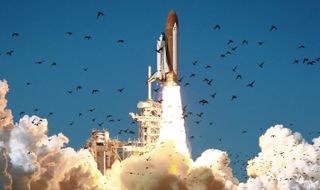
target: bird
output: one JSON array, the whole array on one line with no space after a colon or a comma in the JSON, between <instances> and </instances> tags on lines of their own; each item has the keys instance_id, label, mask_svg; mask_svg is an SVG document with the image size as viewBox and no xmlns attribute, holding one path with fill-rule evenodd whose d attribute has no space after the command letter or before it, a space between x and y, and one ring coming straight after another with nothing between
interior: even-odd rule
<instances>
[{"instance_id":1,"label":"bird","mask_svg":"<svg viewBox=\"0 0 320 190\"><path fill-rule=\"evenodd\" d=\"M278 28L274 25L271 26L269 31L276 31Z\"/></svg>"},{"instance_id":2,"label":"bird","mask_svg":"<svg viewBox=\"0 0 320 190\"><path fill-rule=\"evenodd\" d=\"M121 88L116 90L119 92L122 93L125 88Z\"/></svg>"},{"instance_id":3,"label":"bird","mask_svg":"<svg viewBox=\"0 0 320 190\"><path fill-rule=\"evenodd\" d=\"M98 20L101 16L105 16L105 14L101 11L97 11L97 14L96 19Z\"/></svg>"},{"instance_id":4,"label":"bird","mask_svg":"<svg viewBox=\"0 0 320 190\"><path fill-rule=\"evenodd\" d=\"M49 112L48 116L52 116L53 114L53 112Z\"/></svg>"},{"instance_id":5,"label":"bird","mask_svg":"<svg viewBox=\"0 0 320 190\"><path fill-rule=\"evenodd\" d=\"M297 48L302 49L306 47L302 44Z\"/></svg>"},{"instance_id":6,"label":"bird","mask_svg":"<svg viewBox=\"0 0 320 190\"><path fill-rule=\"evenodd\" d=\"M234 66L236 67L233 67L232 71L235 72L237 71L235 70L239 67L238 66Z\"/></svg>"},{"instance_id":7,"label":"bird","mask_svg":"<svg viewBox=\"0 0 320 190\"><path fill-rule=\"evenodd\" d=\"M214 30L220 30L221 28L222 27L218 24L217 23L214 27Z\"/></svg>"},{"instance_id":8,"label":"bird","mask_svg":"<svg viewBox=\"0 0 320 190\"><path fill-rule=\"evenodd\" d=\"M124 43L124 40L120 39L116 41L118 42L116 43L122 43L120 44Z\"/></svg>"},{"instance_id":9,"label":"bird","mask_svg":"<svg viewBox=\"0 0 320 190\"><path fill-rule=\"evenodd\" d=\"M261 63L257 65L261 68L263 68L264 64L264 62Z\"/></svg>"},{"instance_id":10,"label":"bird","mask_svg":"<svg viewBox=\"0 0 320 190\"><path fill-rule=\"evenodd\" d=\"M243 40L242 43L242 45L248 45L248 41L247 40Z\"/></svg>"},{"instance_id":11,"label":"bird","mask_svg":"<svg viewBox=\"0 0 320 190\"><path fill-rule=\"evenodd\" d=\"M236 95L232 95L231 100L232 101L238 98Z\"/></svg>"},{"instance_id":12,"label":"bird","mask_svg":"<svg viewBox=\"0 0 320 190\"><path fill-rule=\"evenodd\" d=\"M247 133L247 130L243 130L242 133L242 134Z\"/></svg>"},{"instance_id":13,"label":"bird","mask_svg":"<svg viewBox=\"0 0 320 190\"><path fill-rule=\"evenodd\" d=\"M230 39L227 44L228 45L235 43L234 42L234 41Z\"/></svg>"},{"instance_id":14,"label":"bird","mask_svg":"<svg viewBox=\"0 0 320 190\"><path fill-rule=\"evenodd\" d=\"M207 65L206 64L205 69L207 69L211 68L211 65Z\"/></svg>"},{"instance_id":15,"label":"bird","mask_svg":"<svg viewBox=\"0 0 320 190\"><path fill-rule=\"evenodd\" d=\"M11 50L5 53L7 54L5 55L12 56L14 52L14 50Z\"/></svg>"},{"instance_id":16,"label":"bird","mask_svg":"<svg viewBox=\"0 0 320 190\"><path fill-rule=\"evenodd\" d=\"M298 61L300 60L296 59L291 63L294 64L298 64L300 62Z\"/></svg>"},{"instance_id":17,"label":"bird","mask_svg":"<svg viewBox=\"0 0 320 190\"><path fill-rule=\"evenodd\" d=\"M96 111L95 110L95 108L92 108L87 110L90 112Z\"/></svg>"},{"instance_id":18,"label":"bird","mask_svg":"<svg viewBox=\"0 0 320 190\"><path fill-rule=\"evenodd\" d=\"M221 59L222 58L226 57L226 55L224 54L220 54Z\"/></svg>"},{"instance_id":19,"label":"bird","mask_svg":"<svg viewBox=\"0 0 320 190\"><path fill-rule=\"evenodd\" d=\"M82 113L78 113L78 117L82 116Z\"/></svg>"},{"instance_id":20,"label":"bird","mask_svg":"<svg viewBox=\"0 0 320 190\"><path fill-rule=\"evenodd\" d=\"M184 77L182 77L184 76L180 77L179 81L178 79L179 83L181 83Z\"/></svg>"},{"instance_id":21,"label":"bird","mask_svg":"<svg viewBox=\"0 0 320 190\"><path fill-rule=\"evenodd\" d=\"M93 89L91 93L92 94L98 93L100 91L97 89Z\"/></svg>"},{"instance_id":22,"label":"bird","mask_svg":"<svg viewBox=\"0 0 320 190\"><path fill-rule=\"evenodd\" d=\"M207 100L203 99L199 101L199 105L200 104L204 105L209 103Z\"/></svg>"},{"instance_id":23,"label":"bird","mask_svg":"<svg viewBox=\"0 0 320 190\"><path fill-rule=\"evenodd\" d=\"M75 122L69 122L68 125L72 126L74 123Z\"/></svg>"},{"instance_id":24,"label":"bird","mask_svg":"<svg viewBox=\"0 0 320 190\"><path fill-rule=\"evenodd\" d=\"M187 86L191 84L187 82L187 83L184 84L184 86Z\"/></svg>"},{"instance_id":25,"label":"bird","mask_svg":"<svg viewBox=\"0 0 320 190\"><path fill-rule=\"evenodd\" d=\"M15 32L11 34L11 37L18 37L19 35L19 33Z\"/></svg>"},{"instance_id":26,"label":"bird","mask_svg":"<svg viewBox=\"0 0 320 190\"><path fill-rule=\"evenodd\" d=\"M89 40L93 39L92 38L92 37L93 36L88 35L84 36L84 39Z\"/></svg>"},{"instance_id":27,"label":"bird","mask_svg":"<svg viewBox=\"0 0 320 190\"><path fill-rule=\"evenodd\" d=\"M157 54L158 53L162 53L160 52L162 51L164 47L160 47L162 48L156 49Z\"/></svg>"},{"instance_id":28,"label":"bird","mask_svg":"<svg viewBox=\"0 0 320 190\"><path fill-rule=\"evenodd\" d=\"M235 50L239 47L237 46L231 48L232 51L237 51Z\"/></svg>"},{"instance_id":29,"label":"bird","mask_svg":"<svg viewBox=\"0 0 320 190\"><path fill-rule=\"evenodd\" d=\"M210 95L212 96L210 97L215 98L217 93L216 92Z\"/></svg>"},{"instance_id":30,"label":"bird","mask_svg":"<svg viewBox=\"0 0 320 190\"><path fill-rule=\"evenodd\" d=\"M212 85L213 79L212 79L208 81L207 83L210 87Z\"/></svg>"},{"instance_id":31,"label":"bird","mask_svg":"<svg viewBox=\"0 0 320 190\"><path fill-rule=\"evenodd\" d=\"M73 35L73 33L69 31L69 32L64 33L69 36Z\"/></svg>"},{"instance_id":32,"label":"bird","mask_svg":"<svg viewBox=\"0 0 320 190\"><path fill-rule=\"evenodd\" d=\"M242 75L238 74L236 77L236 80L241 79L242 79Z\"/></svg>"},{"instance_id":33,"label":"bird","mask_svg":"<svg viewBox=\"0 0 320 190\"><path fill-rule=\"evenodd\" d=\"M87 71L89 69L87 68L83 68L83 71Z\"/></svg>"},{"instance_id":34,"label":"bird","mask_svg":"<svg viewBox=\"0 0 320 190\"><path fill-rule=\"evenodd\" d=\"M37 61L34 63L39 65L44 63L46 61L42 60L41 61Z\"/></svg>"},{"instance_id":35,"label":"bird","mask_svg":"<svg viewBox=\"0 0 320 190\"><path fill-rule=\"evenodd\" d=\"M201 118L203 116L204 112L201 112L197 114L196 115Z\"/></svg>"},{"instance_id":36,"label":"bird","mask_svg":"<svg viewBox=\"0 0 320 190\"><path fill-rule=\"evenodd\" d=\"M197 75L193 73L189 75L191 76L189 78L195 77Z\"/></svg>"},{"instance_id":37,"label":"bird","mask_svg":"<svg viewBox=\"0 0 320 190\"><path fill-rule=\"evenodd\" d=\"M196 65L198 62L198 60L196 60L192 62L192 65L195 66L196 66Z\"/></svg>"},{"instance_id":38,"label":"bird","mask_svg":"<svg viewBox=\"0 0 320 190\"><path fill-rule=\"evenodd\" d=\"M258 41L258 45L260 45L260 46L264 44L264 41L260 41L259 43Z\"/></svg>"},{"instance_id":39,"label":"bird","mask_svg":"<svg viewBox=\"0 0 320 190\"><path fill-rule=\"evenodd\" d=\"M51 65L52 66L56 66L57 65L56 62L52 62Z\"/></svg>"},{"instance_id":40,"label":"bird","mask_svg":"<svg viewBox=\"0 0 320 190\"><path fill-rule=\"evenodd\" d=\"M252 87L250 88L254 87L255 81L253 81L249 83L248 82L247 87Z\"/></svg>"},{"instance_id":41,"label":"bird","mask_svg":"<svg viewBox=\"0 0 320 190\"><path fill-rule=\"evenodd\" d=\"M23 111L22 111L19 113L20 117L26 113Z\"/></svg>"},{"instance_id":42,"label":"bird","mask_svg":"<svg viewBox=\"0 0 320 190\"><path fill-rule=\"evenodd\" d=\"M31 85L31 82L27 82L26 84L27 86Z\"/></svg>"},{"instance_id":43,"label":"bird","mask_svg":"<svg viewBox=\"0 0 320 190\"><path fill-rule=\"evenodd\" d=\"M78 85L76 88L76 91L78 91L82 89L82 86Z\"/></svg>"},{"instance_id":44,"label":"bird","mask_svg":"<svg viewBox=\"0 0 320 190\"><path fill-rule=\"evenodd\" d=\"M70 94L74 91L72 90L66 91L69 93Z\"/></svg>"}]
</instances>

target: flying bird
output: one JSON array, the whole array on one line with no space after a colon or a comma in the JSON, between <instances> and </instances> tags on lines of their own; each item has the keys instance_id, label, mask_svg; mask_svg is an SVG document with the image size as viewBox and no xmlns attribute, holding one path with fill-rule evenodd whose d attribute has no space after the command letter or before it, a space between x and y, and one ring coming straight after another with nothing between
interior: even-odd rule
<instances>
[{"instance_id":1,"label":"flying bird","mask_svg":"<svg viewBox=\"0 0 320 190\"><path fill-rule=\"evenodd\" d=\"M241 79L242 79L242 75L238 74L236 77L236 80Z\"/></svg>"},{"instance_id":2,"label":"flying bird","mask_svg":"<svg viewBox=\"0 0 320 190\"><path fill-rule=\"evenodd\" d=\"M84 39L89 40L93 39L92 38L92 37L93 36L88 35L84 36Z\"/></svg>"},{"instance_id":3,"label":"flying bird","mask_svg":"<svg viewBox=\"0 0 320 190\"><path fill-rule=\"evenodd\" d=\"M5 53L7 54L5 55L12 56L14 52L14 50L11 50Z\"/></svg>"},{"instance_id":4,"label":"flying bird","mask_svg":"<svg viewBox=\"0 0 320 190\"><path fill-rule=\"evenodd\" d=\"M257 65L261 68L263 68L264 64L264 62L261 63Z\"/></svg>"},{"instance_id":5,"label":"flying bird","mask_svg":"<svg viewBox=\"0 0 320 190\"><path fill-rule=\"evenodd\" d=\"M216 92L210 95L212 96L210 97L215 98L217 93Z\"/></svg>"},{"instance_id":6,"label":"flying bird","mask_svg":"<svg viewBox=\"0 0 320 190\"><path fill-rule=\"evenodd\" d=\"M255 81L253 81L249 83L248 82L247 87L252 87L250 88L254 87Z\"/></svg>"},{"instance_id":7,"label":"flying bird","mask_svg":"<svg viewBox=\"0 0 320 190\"><path fill-rule=\"evenodd\" d=\"M278 28L274 25L273 24L270 28L270 31L276 31L277 29Z\"/></svg>"},{"instance_id":8,"label":"flying bird","mask_svg":"<svg viewBox=\"0 0 320 190\"><path fill-rule=\"evenodd\" d=\"M236 95L232 95L231 100L232 101L238 98Z\"/></svg>"},{"instance_id":9,"label":"flying bird","mask_svg":"<svg viewBox=\"0 0 320 190\"><path fill-rule=\"evenodd\" d=\"M238 67L236 66L234 67L233 67L232 71L235 72L236 72L236 71Z\"/></svg>"},{"instance_id":10,"label":"flying bird","mask_svg":"<svg viewBox=\"0 0 320 190\"><path fill-rule=\"evenodd\" d=\"M46 61L42 60L40 61L39 61L36 62L34 63L39 65L44 63Z\"/></svg>"},{"instance_id":11,"label":"flying bird","mask_svg":"<svg viewBox=\"0 0 320 190\"><path fill-rule=\"evenodd\" d=\"M125 88L121 88L116 90L119 92L122 93L123 92Z\"/></svg>"},{"instance_id":12,"label":"flying bird","mask_svg":"<svg viewBox=\"0 0 320 190\"><path fill-rule=\"evenodd\" d=\"M124 42L124 40L120 39L116 41L118 42L116 43L120 43L123 44Z\"/></svg>"},{"instance_id":13,"label":"flying bird","mask_svg":"<svg viewBox=\"0 0 320 190\"><path fill-rule=\"evenodd\" d=\"M233 40L229 40L227 44L228 45L233 44L235 42Z\"/></svg>"},{"instance_id":14,"label":"flying bird","mask_svg":"<svg viewBox=\"0 0 320 190\"><path fill-rule=\"evenodd\" d=\"M193 73L189 75L191 76L189 78L195 77L197 75Z\"/></svg>"},{"instance_id":15,"label":"flying bird","mask_svg":"<svg viewBox=\"0 0 320 190\"><path fill-rule=\"evenodd\" d=\"M69 36L73 35L73 33L71 32L66 32L65 34Z\"/></svg>"},{"instance_id":16,"label":"flying bird","mask_svg":"<svg viewBox=\"0 0 320 190\"><path fill-rule=\"evenodd\" d=\"M101 16L105 16L105 14L103 12L99 11L98 10L96 19L98 20Z\"/></svg>"},{"instance_id":17,"label":"flying bird","mask_svg":"<svg viewBox=\"0 0 320 190\"><path fill-rule=\"evenodd\" d=\"M300 49L304 49L306 47L302 44L298 47Z\"/></svg>"},{"instance_id":18,"label":"flying bird","mask_svg":"<svg viewBox=\"0 0 320 190\"><path fill-rule=\"evenodd\" d=\"M248 41L247 40L243 40L242 43L242 45L248 45Z\"/></svg>"},{"instance_id":19,"label":"flying bird","mask_svg":"<svg viewBox=\"0 0 320 190\"><path fill-rule=\"evenodd\" d=\"M99 90L97 89L93 89L95 90L92 90L91 94L94 94L99 92Z\"/></svg>"},{"instance_id":20,"label":"flying bird","mask_svg":"<svg viewBox=\"0 0 320 190\"><path fill-rule=\"evenodd\" d=\"M260 46L264 44L264 41L260 41L259 43L258 41L258 45L260 45Z\"/></svg>"},{"instance_id":21,"label":"flying bird","mask_svg":"<svg viewBox=\"0 0 320 190\"><path fill-rule=\"evenodd\" d=\"M192 62L192 66L193 64L195 67L198 62L198 60L196 60Z\"/></svg>"},{"instance_id":22,"label":"flying bird","mask_svg":"<svg viewBox=\"0 0 320 190\"><path fill-rule=\"evenodd\" d=\"M220 30L221 28L222 27L218 24L217 23L214 27L214 30Z\"/></svg>"},{"instance_id":23,"label":"flying bird","mask_svg":"<svg viewBox=\"0 0 320 190\"><path fill-rule=\"evenodd\" d=\"M95 108L92 108L87 110L90 112L96 111L95 110Z\"/></svg>"},{"instance_id":24,"label":"flying bird","mask_svg":"<svg viewBox=\"0 0 320 190\"><path fill-rule=\"evenodd\" d=\"M19 35L19 33L15 32L11 34L11 37L18 37Z\"/></svg>"},{"instance_id":25,"label":"flying bird","mask_svg":"<svg viewBox=\"0 0 320 190\"><path fill-rule=\"evenodd\" d=\"M80 85L76 87L76 91L78 91L82 89L82 85L81 87Z\"/></svg>"}]
</instances>

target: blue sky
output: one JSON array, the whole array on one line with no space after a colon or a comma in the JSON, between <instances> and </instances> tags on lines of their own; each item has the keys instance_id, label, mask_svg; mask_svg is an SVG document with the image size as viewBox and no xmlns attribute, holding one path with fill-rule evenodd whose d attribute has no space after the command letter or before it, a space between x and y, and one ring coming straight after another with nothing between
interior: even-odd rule
<instances>
[{"instance_id":1,"label":"blue sky","mask_svg":"<svg viewBox=\"0 0 320 190\"><path fill-rule=\"evenodd\" d=\"M121 1L102 0L54 1L0 1L0 78L8 80L10 87L9 106L13 111L17 123L20 111L32 115L48 118L50 135L61 132L70 138L70 147L79 148L89 138L92 128L107 128L114 138L120 129L137 129L136 125L132 125L128 112L135 112L137 102L147 98L146 78L148 65L156 66L156 41L160 33L165 31L166 17L171 9L175 10L179 18L179 52L180 73L184 78L182 84L189 83L191 85L181 88L183 103L194 115L186 119L186 127L189 134L195 136L191 141L194 159L207 148L217 148L232 153L231 160L238 153L243 161L258 153L258 138L266 129L275 124L282 124L302 134L309 143L313 137L319 136L320 78L319 62L312 66L300 63L292 64L293 60L307 58L311 61L319 57L320 39L319 10L320 2L315 0L307 1L298 0L290 1L248 1ZM115 119L120 119L120 122L108 123L105 117L111 113ZM219 56L237 45L237 50L223 58ZM213 85L209 86L201 81L205 78L213 79ZM204 98L210 101L208 105L202 106L197 102ZM97 20L96 15L98 10L106 14ZM254 88L245 87L250 81L255 81ZM243 166L237 163L233 168L237 172ZM91 95L92 89L99 89L99 94ZM194 114L204 112L203 119L199 118ZM74 90L79 84L83 87L78 93ZM270 32L271 25L277 26L278 30ZM19 37L10 37L13 32L19 32ZM92 40L82 39L86 35L92 35ZM236 74L241 74L243 78L235 81ZM238 99L230 102L231 95L236 95ZM221 26L220 30L212 29L217 23ZM15 50L12 56L4 55L11 50ZM122 87L126 88L122 94L116 90ZM200 60L197 66L191 65L194 60ZM135 136L123 136L118 137L124 140ZM249 45L241 45L242 40L247 40ZM116 42L120 39L124 39L124 45ZM189 78L190 73L195 73L197 77ZM46 61L40 65L34 63L42 60ZM263 68L257 67L261 62L265 63ZM72 36L65 35L67 31L73 32ZM92 108L97 109L92 113L86 111ZM226 45L231 38L235 43ZM205 69L205 65L211 65L211 69ZM102 127L97 126L99 122L104 122ZM51 66L51 62L56 62L57 66ZM67 90L73 90L73 94L68 94ZM214 99L209 96L216 92ZM265 42L260 47L257 42ZM306 48L298 48L302 43ZM236 72L231 71L237 65ZM82 117L77 116L81 111ZM67 124L74 121L72 126ZM245 129L248 133L242 134ZM89 68L85 73L84 68ZM53 115L47 116L52 111ZM201 120L199 124L194 123Z\"/></svg>"}]
</instances>

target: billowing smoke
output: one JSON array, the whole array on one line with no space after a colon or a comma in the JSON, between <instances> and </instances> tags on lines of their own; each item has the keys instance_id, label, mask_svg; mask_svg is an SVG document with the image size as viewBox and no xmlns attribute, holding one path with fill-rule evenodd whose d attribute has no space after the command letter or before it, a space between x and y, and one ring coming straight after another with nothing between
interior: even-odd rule
<instances>
[{"instance_id":1,"label":"billowing smoke","mask_svg":"<svg viewBox=\"0 0 320 190\"><path fill-rule=\"evenodd\" d=\"M260 145L261 151L258 156L248 162L247 168L247 172L250 177L246 184L239 184L239 189L295 189L320 190L320 137L313 139L313 144L308 144L299 133L294 133L289 129L285 128L281 125L277 125L267 130L265 134L260 137Z\"/></svg>"},{"instance_id":2,"label":"billowing smoke","mask_svg":"<svg viewBox=\"0 0 320 190\"><path fill-rule=\"evenodd\" d=\"M178 86L165 86L163 90L163 117L162 125L163 129L160 133L160 139L155 149L150 152L140 156L132 156L122 161L116 161L104 177L97 169L97 165L88 150L81 149L78 151L64 146L68 143L68 138L62 134L47 136L48 120L33 116L23 116L18 123L14 124L11 111L6 108L7 102L5 96L9 89L6 81L0 81L0 182L2 189L26 190L30 189L41 190L69 190L73 189L84 190L164 190L225 190L286 189L297 189L320 190L320 137L313 140L313 144L308 144L299 133L294 133L290 130L279 125L270 128L260 138L260 144L261 152L254 158L248 162L247 171L249 178L247 182L239 183L238 179L233 176L232 170L229 166L230 161L227 152L211 149L204 151L201 156L194 161L190 156L190 151L186 137L181 107L180 90Z\"/></svg>"},{"instance_id":3,"label":"billowing smoke","mask_svg":"<svg viewBox=\"0 0 320 190\"><path fill-rule=\"evenodd\" d=\"M47 136L47 120L34 116L30 117L26 115L20 119L19 123L13 124L13 118L10 110L6 108L7 102L5 96L9 89L6 81L0 81L0 154L0 170L1 174L0 179L1 186L4 189L24 190L33 189L37 190L48 189L59 189L63 190L78 189L90 190L95 189L105 189L105 179L97 169L96 164L90 153L86 150L75 151L71 148L64 148L64 144L68 143L68 138L61 133L50 137Z\"/></svg>"}]
</instances>

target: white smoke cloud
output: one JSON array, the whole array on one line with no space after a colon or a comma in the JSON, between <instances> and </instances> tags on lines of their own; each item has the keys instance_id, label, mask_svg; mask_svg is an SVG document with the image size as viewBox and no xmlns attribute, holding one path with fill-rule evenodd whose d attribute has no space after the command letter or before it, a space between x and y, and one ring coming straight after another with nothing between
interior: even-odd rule
<instances>
[{"instance_id":1,"label":"white smoke cloud","mask_svg":"<svg viewBox=\"0 0 320 190\"><path fill-rule=\"evenodd\" d=\"M308 144L299 133L293 133L290 129L285 128L281 125L276 125L276 126L269 128L265 134L261 136L259 140L261 151L258 156L248 162L247 172L250 177L246 183L242 183L239 185L239 189L295 189L320 190L320 137L313 139L313 144Z\"/></svg>"},{"instance_id":2,"label":"white smoke cloud","mask_svg":"<svg viewBox=\"0 0 320 190\"><path fill-rule=\"evenodd\" d=\"M0 184L2 188L8 190L71 190L75 189L82 190L219 190L233 190L278 189L282 190L295 189L320 190L320 137L313 139L313 144L308 144L299 133L294 133L289 129L279 125L270 128L259 139L261 151L256 157L248 161L247 170L249 178L246 182L239 183L238 179L233 176L232 170L229 166L230 161L227 152L211 149L204 151L200 157L193 161L189 151L182 117L180 93L179 88L169 89L164 88L163 95L164 113L169 114L163 121L162 125L168 130L161 131L160 140L156 148L149 153L139 156L132 156L122 161L116 161L104 177L98 170L96 163L88 150L81 149L78 151L64 146L70 141L62 133L48 137L47 133L48 120L34 116L23 116L18 123L14 124L11 110L6 108L7 104L5 96L9 89L7 81L0 81ZM173 127L180 136L171 135ZM176 117L170 112L176 112Z\"/></svg>"},{"instance_id":3,"label":"white smoke cloud","mask_svg":"<svg viewBox=\"0 0 320 190\"><path fill-rule=\"evenodd\" d=\"M3 189L25 190L32 189L40 190L44 189L61 190L79 189L90 190L99 190L105 189L105 178L97 169L96 163L88 150L82 150L76 151L71 148L64 148L65 144L68 143L68 138L61 133L50 137L47 136L47 129L48 123L46 119L42 119L36 116L30 117L26 115L20 119L19 123L13 125L11 110L6 109L7 101L4 96L10 90L6 81L0 81L0 114L1 118L0 123L0 170L1 174L0 179L0 183Z\"/></svg>"}]
</instances>

